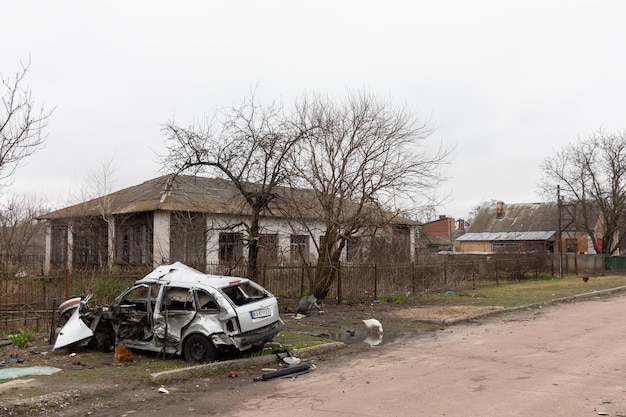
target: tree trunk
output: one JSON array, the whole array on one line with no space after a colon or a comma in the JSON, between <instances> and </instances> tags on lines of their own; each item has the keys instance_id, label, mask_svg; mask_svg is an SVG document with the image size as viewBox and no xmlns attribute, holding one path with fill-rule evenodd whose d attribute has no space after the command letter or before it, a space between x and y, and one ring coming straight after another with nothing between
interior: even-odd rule
<instances>
[{"instance_id":1,"label":"tree trunk","mask_svg":"<svg viewBox=\"0 0 626 417\"><path fill-rule=\"evenodd\" d=\"M344 245L339 236L338 230L333 226L327 226L326 233L320 245L320 251L317 265L315 273L315 279L311 282L310 293L320 300L326 298L338 274L340 256Z\"/></svg>"},{"instance_id":2,"label":"tree trunk","mask_svg":"<svg viewBox=\"0 0 626 417\"><path fill-rule=\"evenodd\" d=\"M255 210L251 217L250 229L249 234L248 253L247 272L248 278L252 279L253 281L258 282L258 265L259 243L260 232L259 221L259 214Z\"/></svg>"}]
</instances>

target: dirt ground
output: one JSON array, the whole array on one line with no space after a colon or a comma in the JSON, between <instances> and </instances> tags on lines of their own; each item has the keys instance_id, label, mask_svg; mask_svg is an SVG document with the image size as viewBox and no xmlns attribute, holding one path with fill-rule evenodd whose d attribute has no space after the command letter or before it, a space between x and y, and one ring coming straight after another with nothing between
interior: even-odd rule
<instances>
[{"instance_id":1,"label":"dirt ground","mask_svg":"<svg viewBox=\"0 0 626 417\"><path fill-rule=\"evenodd\" d=\"M134 375L125 369L123 375L132 375L121 378L120 365L116 363L113 354L84 350L73 352L63 349L52 351L47 334L37 334L36 340L21 348L12 345L0 347L0 369L44 366L62 369L55 377L28 376L12 379L0 379L0 414L9 416L18 415L32 415L65 417L78 416L129 416L137 409L158 411L163 403L188 403L197 396L208 391L233 392L248 384L263 371L259 366L237 370L237 378L230 378L227 371L217 375L201 375L197 377L168 382L163 386L149 382L145 375ZM385 338L418 336L424 330L410 325L421 321L437 323L456 318L469 316L500 309L496 307L479 308L473 307L416 307L391 304L350 305L337 306L327 305L321 307L321 311L308 317L298 319L290 309L284 308L282 316L286 328L297 328L302 325L323 335L331 334L353 326L358 327L361 320L373 317L392 327L385 327ZM369 346L364 343L348 343L346 348L314 358L316 362L335 361L346 355L367 354ZM102 376L94 383L81 383L80 372L86 369L102 369ZM148 364L156 360L154 354L135 353L135 363L127 366L132 367L139 363ZM216 415L226 411L233 404L217 403L206 415ZM169 359L183 366L182 359ZM141 372L148 372L150 367L143 366ZM393 327L404 322L399 328Z\"/></svg>"}]
</instances>

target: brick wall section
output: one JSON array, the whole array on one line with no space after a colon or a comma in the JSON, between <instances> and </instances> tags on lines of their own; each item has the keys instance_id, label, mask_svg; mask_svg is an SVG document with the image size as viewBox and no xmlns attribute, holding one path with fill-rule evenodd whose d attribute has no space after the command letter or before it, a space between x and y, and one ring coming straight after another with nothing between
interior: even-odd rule
<instances>
[{"instance_id":1,"label":"brick wall section","mask_svg":"<svg viewBox=\"0 0 626 417\"><path fill-rule=\"evenodd\" d=\"M448 236L455 231L456 227L454 218L448 217L441 215L439 219L428 223L425 223L422 227L422 234L427 237L444 237Z\"/></svg>"}]
</instances>

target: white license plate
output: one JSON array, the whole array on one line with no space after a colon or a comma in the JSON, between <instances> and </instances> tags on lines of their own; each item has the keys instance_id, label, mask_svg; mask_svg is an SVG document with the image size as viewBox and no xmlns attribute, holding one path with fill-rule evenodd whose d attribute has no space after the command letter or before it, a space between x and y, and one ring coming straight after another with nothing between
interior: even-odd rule
<instances>
[{"instance_id":1,"label":"white license plate","mask_svg":"<svg viewBox=\"0 0 626 417\"><path fill-rule=\"evenodd\" d=\"M269 308L263 308L265 309L261 309L253 311L250 312L252 318L255 319L272 316L271 315L271 309Z\"/></svg>"}]
</instances>

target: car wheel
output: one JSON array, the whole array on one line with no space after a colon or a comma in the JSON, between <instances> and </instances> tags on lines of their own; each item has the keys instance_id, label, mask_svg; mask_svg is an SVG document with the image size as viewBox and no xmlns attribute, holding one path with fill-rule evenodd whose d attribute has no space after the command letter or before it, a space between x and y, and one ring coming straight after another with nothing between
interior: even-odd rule
<instances>
[{"instance_id":1,"label":"car wheel","mask_svg":"<svg viewBox=\"0 0 626 417\"><path fill-rule=\"evenodd\" d=\"M185 342L183 351L185 360L189 362L209 362L217 359L217 350L214 345L210 342L208 338L200 334L194 334L189 336Z\"/></svg>"},{"instance_id":2,"label":"car wheel","mask_svg":"<svg viewBox=\"0 0 626 417\"><path fill-rule=\"evenodd\" d=\"M106 352L112 350L112 343L110 338L108 334L99 332L94 334L94 335L89 342L88 345L91 349Z\"/></svg>"}]
</instances>

